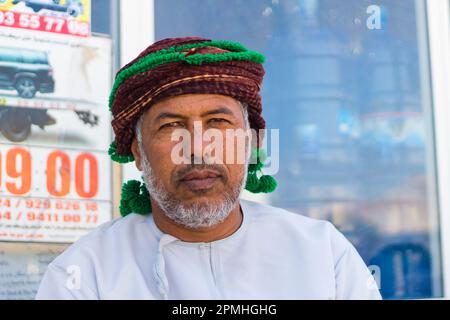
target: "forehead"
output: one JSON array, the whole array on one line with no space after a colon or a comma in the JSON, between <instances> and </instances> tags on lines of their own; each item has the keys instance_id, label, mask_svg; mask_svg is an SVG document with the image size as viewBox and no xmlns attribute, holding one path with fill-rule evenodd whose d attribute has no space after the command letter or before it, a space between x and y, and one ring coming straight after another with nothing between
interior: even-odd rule
<instances>
[{"instance_id":1,"label":"forehead","mask_svg":"<svg viewBox=\"0 0 450 320\"><path fill-rule=\"evenodd\" d=\"M167 112L173 113L185 117L197 117L209 111L220 108L227 108L234 116L239 118L242 113L241 111L241 107L237 100L228 96L216 94L185 94L165 99L151 106L145 115L144 120L146 121L157 118L159 114Z\"/></svg>"}]
</instances>

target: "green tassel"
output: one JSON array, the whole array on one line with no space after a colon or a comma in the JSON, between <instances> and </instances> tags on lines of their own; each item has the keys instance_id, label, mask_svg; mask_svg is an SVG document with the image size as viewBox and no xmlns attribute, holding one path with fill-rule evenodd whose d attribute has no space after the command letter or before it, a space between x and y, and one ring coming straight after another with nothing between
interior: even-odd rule
<instances>
[{"instance_id":1,"label":"green tassel","mask_svg":"<svg viewBox=\"0 0 450 320\"><path fill-rule=\"evenodd\" d=\"M123 217L131 213L135 213L139 214L144 215L151 213L151 203L150 196L146 187L145 184L140 182L136 180L131 180L126 182L122 186L121 199L119 208L120 212Z\"/></svg>"},{"instance_id":2,"label":"green tassel","mask_svg":"<svg viewBox=\"0 0 450 320\"><path fill-rule=\"evenodd\" d=\"M248 167L248 171L251 172L257 172L261 170L263 166L263 163L259 162L255 164L249 164Z\"/></svg>"},{"instance_id":3,"label":"green tassel","mask_svg":"<svg viewBox=\"0 0 450 320\"><path fill-rule=\"evenodd\" d=\"M131 155L119 155L117 154L116 143L114 140L110 145L108 151L108 153L111 159L114 161L122 164L132 162L134 161L134 157L131 153Z\"/></svg>"},{"instance_id":4,"label":"green tassel","mask_svg":"<svg viewBox=\"0 0 450 320\"><path fill-rule=\"evenodd\" d=\"M264 166L263 162L266 160L267 156L263 149L253 149L251 156L251 162L248 168L247 182L245 188L247 191L254 193L270 193L274 191L277 187L277 183L275 179L271 176L262 174L262 167ZM261 172L261 176L259 179L256 172ZM252 163L256 161L256 163Z\"/></svg>"},{"instance_id":5,"label":"green tassel","mask_svg":"<svg viewBox=\"0 0 450 320\"><path fill-rule=\"evenodd\" d=\"M273 192L276 188L277 187L277 183L275 179L272 176L268 175L262 175L259 180L259 192L265 193L269 193Z\"/></svg>"},{"instance_id":6,"label":"green tassel","mask_svg":"<svg viewBox=\"0 0 450 320\"><path fill-rule=\"evenodd\" d=\"M250 158L249 171L255 172L260 171L263 167L267 156L264 150L254 148L256 149L252 149Z\"/></svg>"},{"instance_id":7,"label":"green tassel","mask_svg":"<svg viewBox=\"0 0 450 320\"><path fill-rule=\"evenodd\" d=\"M252 162L257 162L259 161L263 163L265 162L267 158L267 154L266 154L265 150L261 149L253 148L251 152L251 158Z\"/></svg>"},{"instance_id":8,"label":"green tassel","mask_svg":"<svg viewBox=\"0 0 450 320\"><path fill-rule=\"evenodd\" d=\"M259 181L257 177L255 172L249 172L247 176L247 179L245 189L253 193L258 193L259 189Z\"/></svg>"}]
</instances>

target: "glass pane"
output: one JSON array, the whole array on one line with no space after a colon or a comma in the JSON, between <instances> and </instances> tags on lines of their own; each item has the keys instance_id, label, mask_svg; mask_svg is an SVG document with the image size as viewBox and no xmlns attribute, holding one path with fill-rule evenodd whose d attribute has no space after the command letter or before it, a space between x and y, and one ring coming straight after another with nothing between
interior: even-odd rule
<instances>
[{"instance_id":1,"label":"glass pane","mask_svg":"<svg viewBox=\"0 0 450 320\"><path fill-rule=\"evenodd\" d=\"M264 115L269 127L280 129L280 168L276 177L279 183L277 191L261 200L309 216L332 221L355 245L367 264L380 266L381 290L384 298L438 297L442 295L440 254L436 201L433 137L431 123L430 84L424 2L410 0L378 1L379 7L366 0L241 0L193 1L157 0L155 4L156 39L190 35L238 41L250 48L265 53L266 76L263 88Z\"/></svg>"},{"instance_id":2,"label":"glass pane","mask_svg":"<svg viewBox=\"0 0 450 320\"><path fill-rule=\"evenodd\" d=\"M91 29L93 33L99 33L111 35L111 19L113 2L117 0L95 0L91 1L92 11L92 18L93 16L92 22Z\"/></svg>"}]
</instances>

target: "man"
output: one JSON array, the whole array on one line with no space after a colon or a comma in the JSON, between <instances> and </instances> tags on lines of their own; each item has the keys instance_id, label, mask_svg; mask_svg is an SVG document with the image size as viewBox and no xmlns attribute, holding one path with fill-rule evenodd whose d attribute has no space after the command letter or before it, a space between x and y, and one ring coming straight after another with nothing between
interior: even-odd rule
<instances>
[{"instance_id":1,"label":"man","mask_svg":"<svg viewBox=\"0 0 450 320\"><path fill-rule=\"evenodd\" d=\"M277 184L272 177L260 174L262 166L261 136L246 139L243 146L232 140L232 144L223 144L213 152L202 149L208 145L202 138L199 149L195 142L202 128L217 133L264 129L260 93L264 72L262 65L264 57L236 43L192 37L166 39L156 42L118 72L110 99L115 140L110 149L111 159L123 163L133 161L143 174L144 184L138 181L127 182L123 185L120 211L124 217L104 224L79 240L49 265L37 295L38 299L338 299L380 299L380 294L369 271L353 246L328 222L312 219L274 207L240 200L239 196L244 188L252 192L272 192ZM188 153L173 152L179 147L179 141L173 137L178 132L188 133ZM210 161L232 158L243 152L245 161Z\"/></svg>"}]
</instances>

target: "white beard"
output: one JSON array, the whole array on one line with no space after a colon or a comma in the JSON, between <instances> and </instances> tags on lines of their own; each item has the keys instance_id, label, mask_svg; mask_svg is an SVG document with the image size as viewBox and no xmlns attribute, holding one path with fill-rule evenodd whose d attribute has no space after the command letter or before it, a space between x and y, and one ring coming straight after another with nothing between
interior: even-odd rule
<instances>
[{"instance_id":1,"label":"white beard","mask_svg":"<svg viewBox=\"0 0 450 320\"><path fill-rule=\"evenodd\" d=\"M143 149L142 143L138 138L138 143L140 154L142 159L143 177L147 188L151 197L167 217L176 223L190 229L195 229L214 226L224 221L237 204L241 193L246 183L247 175L248 160L244 165L245 169L243 177L240 184L233 188L230 193L226 193L222 201L209 201L187 205L177 199L165 189L162 183L154 175L149 162Z\"/></svg>"}]
</instances>

